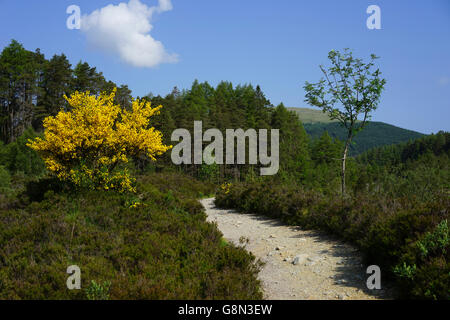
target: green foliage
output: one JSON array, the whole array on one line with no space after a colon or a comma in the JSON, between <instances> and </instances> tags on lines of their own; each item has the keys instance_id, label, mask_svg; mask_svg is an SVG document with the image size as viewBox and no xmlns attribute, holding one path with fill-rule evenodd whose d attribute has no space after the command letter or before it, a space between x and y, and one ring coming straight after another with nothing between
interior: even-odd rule
<instances>
[{"instance_id":1,"label":"green foliage","mask_svg":"<svg viewBox=\"0 0 450 320\"><path fill-rule=\"evenodd\" d=\"M399 283L401 297L420 298L449 299L449 281L450 262L447 221L449 216L450 203L448 198L441 197L431 201L424 201L419 198L398 198L394 199L368 193L360 193L351 198L343 198L339 196L328 195L293 185L280 184L273 179L267 179L263 182L234 184L226 191L220 190L216 196L216 205L228 208L236 208L244 212L255 213L280 219L286 223L314 229L319 229L338 236L356 245L364 253L367 264L377 264L383 270L387 270L385 275L393 278ZM427 252L426 258L422 255Z\"/></svg>"},{"instance_id":2,"label":"green foliage","mask_svg":"<svg viewBox=\"0 0 450 320\"><path fill-rule=\"evenodd\" d=\"M0 194L3 193L7 193L9 190L10 192L11 184L11 178L9 172L4 166L0 165Z\"/></svg>"},{"instance_id":3,"label":"green foliage","mask_svg":"<svg viewBox=\"0 0 450 320\"><path fill-rule=\"evenodd\" d=\"M68 193L43 182L40 188L34 188L34 196L24 194L19 202L10 204L8 208L1 209L0 220L0 299L128 299L262 299L260 284L256 277L259 269L254 257L242 248L231 244L223 245L222 235L214 224L207 223L203 208L194 197L211 192L211 187L186 176L165 173L143 176L138 179L137 195L98 191L87 191L83 193ZM82 290L68 290L66 286L67 275L65 271L69 265L77 265L81 268ZM130 206L138 201L140 205Z\"/></svg>"},{"instance_id":4,"label":"green foliage","mask_svg":"<svg viewBox=\"0 0 450 320\"><path fill-rule=\"evenodd\" d=\"M198 178L204 181L208 181L217 183L220 179L219 174L220 174L219 170L219 165L215 163L209 165L207 164L203 164L199 167Z\"/></svg>"},{"instance_id":5,"label":"green foliage","mask_svg":"<svg viewBox=\"0 0 450 320\"><path fill-rule=\"evenodd\" d=\"M19 137L16 140L16 141L5 146L0 146L0 164L3 165L13 174L20 172L30 176L42 176L45 172L45 165L41 159L34 150L30 149L26 144L28 143L28 139L33 139L38 136L30 127Z\"/></svg>"},{"instance_id":6,"label":"green foliage","mask_svg":"<svg viewBox=\"0 0 450 320\"><path fill-rule=\"evenodd\" d=\"M95 280L91 280L91 283L87 289L86 287L86 295L88 300L109 300L110 297L109 294L111 283L110 281L105 281L101 284L96 282Z\"/></svg>"},{"instance_id":7,"label":"green foliage","mask_svg":"<svg viewBox=\"0 0 450 320\"><path fill-rule=\"evenodd\" d=\"M257 129L264 129L277 128L284 132L280 137L281 148L279 156L286 160L285 165L297 171L295 175L301 176L306 165L301 158L307 156L307 136L297 118L283 107L273 108L259 86L245 85L234 86L229 82L220 82L215 88L206 82L201 83L195 80L190 89L181 92L176 88L168 95L164 97L158 96L149 96L144 99L152 100L152 104L161 104L165 106L151 124L163 133L166 144L173 144L170 140L172 132L175 128L186 128L193 136L193 127L194 121L202 121L203 131L212 128L218 128L225 136L225 129L240 128L246 130L250 128ZM252 165L221 165L189 164L181 167L183 171L200 179L220 183L231 179L236 180L243 180L259 167ZM169 155L155 162L143 164L152 167L156 171L174 167ZM285 169L281 168L285 175L290 175ZM180 170L179 166L175 169Z\"/></svg>"},{"instance_id":8,"label":"green foliage","mask_svg":"<svg viewBox=\"0 0 450 320\"><path fill-rule=\"evenodd\" d=\"M403 261L403 265L398 265L394 267L394 273L395 273L400 277L402 277L412 281L414 281L414 277L416 273L417 269L416 265L409 266L404 262Z\"/></svg>"},{"instance_id":9,"label":"green foliage","mask_svg":"<svg viewBox=\"0 0 450 320\"><path fill-rule=\"evenodd\" d=\"M448 220L443 220L436 228L433 232L427 232L423 239L418 241L417 245L421 253L422 257L426 257L430 254L433 254L436 250L440 254L445 255L450 243L450 231L448 225Z\"/></svg>"},{"instance_id":10,"label":"green foliage","mask_svg":"<svg viewBox=\"0 0 450 320\"><path fill-rule=\"evenodd\" d=\"M359 188L363 187L374 193L379 193L392 196L411 197L417 197L423 200L430 200L447 195L450 188L450 169L449 165L450 147L450 134L446 132L440 132L438 134L427 136L414 141L396 145L373 149L357 157L356 160L360 175Z\"/></svg>"},{"instance_id":11,"label":"green foliage","mask_svg":"<svg viewBox=\"0 0 450 320\"><path fill-rule=\"evenodd\" d=\"M422 137L423 134L384 123L371 121L367 123L364 130L360 132L353 138L353 142L349 147L349 156L356 156L373 148L395 144L401 143ZM326 132L332 137L341 141L345 141L347 134L346 130L336 122L331 123L305 123L304 126L307 133L314 139L316 139Z\"/></svg>"},{"instance_id":12,"label":"green foliage","mask_svg":"<svg viewBox=\"0 0 450 320\"><path fill-rule=\"evenodd\" d=\"M15 40L11 40L11 44L4 48L0 55L0 104L2 107L0 110L0 140L6 143L12 142L23 133L25 129L31 126L33 118L33 100L39 92L38 80L44 59L38 48L35 52L25 50L23 46Z\"/></svg>"},{"instance_id":13,"label":"green foliage","mask_svg":"<svg viewBox=\"0 0 450 320\"><path fill-rule=\"evenodd\" d=\"M280 130L280 142L279 150L281 160L279 174L285 180L289 179L299 181L307 179L307 175L310 163L309 146L309 140L301 122L297 118L294 114L286 109L283 104L279 104L274 110L272 114L271 125L272 128L276 128Z\"/></svg>"},{"instance_id":14,"label":"green foliage","mask_svg":"<svg viewBox=\"0 0 450 320\"><path fill-rule=\"evenodd\" d=\"M413 131L396 127L396 126L381 122L369 121L365 127L366 128L353 138L353 142L349 147L349 156L356 156L371 149L384 146L388 146L401 143L406 142L423 137L423 134ZM347 138L347 131L335 120L331 120L323 111L306 108L286 108L289 110L295 112L304 126L307 133L314 140L318 139L326 132L333 138L343 141Z\"/></svg>"},{"instance_id":15,"label":"green foliage","mask_svg":"<svg viewBox=\"0 0 450 320\"><path fill-rule=\"evenodd\" d=\"M449 261L450 257L449 251L450 247L450 234L448 224L448 220L444 219L433 229L420 236L419 240L411 243L408 247L406 252L401 256L400 263L394 267L394 271L400 278L401 289L405 292L409 292L413 297L423 297L433 299L450 299L450 290L449 286L450 280L450 265Z\"/></svg>"},{"instance_id":16,"label":"green foliage","mask_svg":"<svg viewBox=\"0 0 450 320\"><path fill-rule=\"evenodd\" d=\"M54 116L63 108L68 106L64 98L64 95L69 96L72 90L70 87L70 83L72 79L72 72L71 65L64 53L60 55L54 55L50 60L45 62L42 71L42 79L40 86L43 94L39 95L35 112L33 124L35 128L42 129L42 122L45 117Z\"/></svg>"},{"instance_id":17,"label":"green foliage","mask_svg":"<svg viewBox=\"0 0 450 320\"><path fill-rule=\"evenodd\" d=\"M337 163L340 159L340 155L342 148L342 144L339 140L335 139L333 140L330 136L326 130L320 137L313 142L311 153L312 160L314 160L316 164L322 164L324 163L329 164L333 164Z\"/></svg>"},{"instance_id":18,"label":"green foliage","mask_svg":"<svg viewBox=\"0 0 450 320\"><path fill-rule=\"evenodd\" d=\"M321 79L318 83L310 83L306 82L304 88L306 92L305 97L305 101L311 105L318 107L329 116L331 120L338 120L339 124L346 130L345 145L342 153L341 186L341 192L344 197L346 193L346 161L348 150L354 136L364 128L367 122L371 117L371 113L377 108L386 80L381 78L381 72L377 69L373 70L375 67L374 60L378 58L372 53L370 62L365 63L360 59L354 58L352 53L349 49L345 49L343 53L333 50L329 52L328 57L332 65L326 69L322 65L320 68L325 77ZM359 117L364 118L360 121Z\"/></svg>"},{"instance_id":19,"label":"green foliage","mask_svg":"<svg viewBox=\"0 0 450 320\"><path fill-rule=\"evenodd\" d=\"M124 108L131 108L131 90L125 85L118 86L114 83L105 79L102 73L97 71L95 67L91 67L87 62L80 62L73 68L64 54L54 56L47 61L38 48L35 52L27 50L16 40L12 40L10 44L4 48L0 55L0 105L5 106L0 109L0 140L6 143L14 142L25 130L31 126L38 131L42 131L42 120L49 115L56 115L63 108L69 108L63 97L65 93L67 95L77 90L82 91L89 90L93 95L106 91L110 92L113 87L118 87L115 103L119 104Z\"/></svg>"},{"instance_id":20,"label":"green foliage","mask_svg":"<svg viewBox=\"0 0 450 320\"><path fill-rule=\"evenodd\" d=\"M370 117L370 113L376 109L386 81L380 77L382 73L377 69L373 70L375 67L374 60L379 58L372 54L370 62L365 63L360 59L354 58L351 50L345 49L343 53L333 50L329 52L328 57L332 65L326 69L322 66L319 67L325 76L319 82L314 84L306 82L304 87L306 92L305 99L310 105L318 107L329 116L331 120L338 120L348 132L350 138L364 127L367 121ZM358 122L358 115L363 115L363 121Z\"/></svg>"},{"instance_id":21,"label":"green foliage","mask_svg":"<svg viewBox=\"0 0 450 320\"><path fill-rule=\"evenodd\" d=\"M450 133L448 132L441 131L436 134L432 134L427 136L423 136L416 139L394 145L374 148L357 157L358 161L364 164L372 165L384 166L390 169L398 165L406 166L427 154L438 156L446 155L450 157Z\"/></svg>"}]
</instances>

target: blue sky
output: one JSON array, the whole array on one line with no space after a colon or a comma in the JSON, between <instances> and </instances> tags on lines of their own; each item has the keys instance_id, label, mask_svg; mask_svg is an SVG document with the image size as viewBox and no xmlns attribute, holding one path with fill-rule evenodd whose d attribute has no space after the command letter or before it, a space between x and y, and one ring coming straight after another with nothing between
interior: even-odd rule
<instances>
[{"instance_id":1,"label":"blue sky","mask_svg":"<svg viewBox=\"0 0 450 320\"><path fill-rule=\"evenodd\" d=\"M393 1L370 0L341 1L327 0L306 1L296 0L192 0L172 0L170 7L153 14L149 21L152 27L147 48L158 48L163 51L160 56L148 59L142 62L146 55L133 52L117 52L105 49L115 40L94 31L70 30L66 28L66 8L72 4L80 6L82 14L89 14L110 4L117 5L128 0L117 1L53 0L28 1L24 0L0 0L0 48L4 47L14 38L31 51L39 47L48 59L54 54L65 53L73 65L82 59L104 73L105 77L119 84L128 84L136 97L150 93L165 95L175 86L188 89L195 78L215 85L222 80L230 81L234 84L245 83L259 84L273 104L283 102L286 106L305 107L303 85L305 81L316 82L321 76L318 64L327 64L327 52L332 49L352 48L356 56L367 59L371 52L381 57L378 64L387 82L386 89L373 119L425 133L450 130L450 0L416 1L397 0ZM369 30L366 26L366 8L373 3L381 8L381 30ZM157 8L158 0L140 0L146 6ZM126 36L120 41L131 41ZM99 49L98 42L104 43ZM163 0L166 5L171 1Z\"/></svg>"}]
</instances>

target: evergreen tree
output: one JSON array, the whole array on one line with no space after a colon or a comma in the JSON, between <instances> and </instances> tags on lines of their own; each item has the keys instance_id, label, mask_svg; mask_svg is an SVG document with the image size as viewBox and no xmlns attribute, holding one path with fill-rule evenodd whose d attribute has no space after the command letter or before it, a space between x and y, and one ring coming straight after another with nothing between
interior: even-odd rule
<instances>
[{"instance_id":1,"label":"evergreen tree","mask_svg":"<svg viewBox=\"0 0 450 320\"><path fill-rule=\"evenodd\" d=\"M42 56L38 49L36 53L25 50L22 45L15 40L12 40L11 44L3 49L0 58L0 137L5 143L9 143L13 141L25 131L25 129L31 125L32 121L34 105L36 101L38 92L38 82L40 72Z\"/></svg>"},{"instance_id":2,"label":"evergreen tree","mask_svg":"<svg viewBox=\"0 0 450 320\"><path fill-rule=\"evenodd\" d=\"M279 104L275 109L272 115L271 127L280 130L280 160L280 173L283 175L291 175L296 179L303 180L307 177L310 164L309 145L309 139L304 129L302 124L296 115L292 112L286 109L283 104Z\"/></svg>"},{"instance_id":3,"label":"evergreen tree","mask_svg":"<svg viewBox=\"0 0 450 320\"><path fill-rule=\"evenodd\" d=\"M98 95L102 92L106 84L106 81L101 72L98 73L95 67L91 68L87 62L82 63L81 60L75 67L73 71L74 77L72 85L72 90L81 92L90 91L90 93Z\"/></svg>"},{"instance_id":4,"label":"evergreen tree","mask_svg":"<svg viewBox=\"0 0 450 320\"><path fill-rule=\"evenodd\" d=\"M42 128L42 120L48 116L54 116L67 105L63 95L70 95L71 91L72 72L71 65L65 55L61 54L62 55L54 55L49 61L44 64L43 73L43 77L40 86L43 95L38 100L37 111L34 118L34 126L37 130Z\"/></svg>"},{"instance_id":5,"label":"evergreen tree","mask_svg":"<svg viewBox=\"0 0 450 320\"><path fill-rule=\"evenodd\" d=\"M115 103L119 104L122 108L129 109L131 108L132 100L132 92L128 87L127 85L122 85L119 87L117 87L117 90L115 98ZM106 92L110 92L110 89L109 91Z\"/></svg>"},{"instance_id":6,"label":"evergreen tree","mask_svg":"<svg viewBox=\"0 0 450 320\"><path fill-rule=\"evenodd\" d=\"M313 142L312 148L311 155L312 160L317 164L328 163L328 164L332 163L336 163L340 160L341 144L337 139L333 140L329 135L326 130L319 139Z\"/></svg>"}]
</instances>

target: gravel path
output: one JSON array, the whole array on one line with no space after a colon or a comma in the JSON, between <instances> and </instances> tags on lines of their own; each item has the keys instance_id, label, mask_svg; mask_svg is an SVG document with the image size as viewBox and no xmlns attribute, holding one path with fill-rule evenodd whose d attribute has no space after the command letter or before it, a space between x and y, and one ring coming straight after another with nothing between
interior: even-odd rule
<instances>
[{"instance_id":1,"label":"gravel path","mask_svg":"<svg viewBox=\"0 0 450 320\"><path fill-rule=\"evenodd\" d=\"M389 290L367 290L366 283L367 275L361 261L358 251L353 247L338 241L322 233L311 231L304 231L299 228L285 225L276 220L252 214L242 214L231 210L219 209L214 206L214 198L200 200L208 216L208 221L217 223L219 229L223 234L225 239L239 245L239 239L245 236L249 241L245 248L265 263L259 275L264 291L265 299L281 299L285 300L294 299L304 300L309 299L350 299L389 299Z\"/></svg>"}]
</instances>

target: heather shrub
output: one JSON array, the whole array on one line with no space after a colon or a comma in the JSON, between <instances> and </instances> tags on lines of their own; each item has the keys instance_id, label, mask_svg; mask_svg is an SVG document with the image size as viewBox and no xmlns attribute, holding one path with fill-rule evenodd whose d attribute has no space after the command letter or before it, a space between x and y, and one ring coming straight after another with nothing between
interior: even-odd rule
<instances>
[{"instance_id":1,"label":"heather shrub","mask_svg":"<svg viewBox=\"0 0 450 320\"><path fill-rule=\"evenodd\" d=\"M88 300L109 300L109 292L111 284L111 282L107 281L106 281L101 284L102 283L98 283L94 280L91 280L91 284L89 286L86 290L86 295Z\"/></svg>"},{"instance_id":2,"label":"heather shrub","mask_svg":"<svg viewBox=\"0 0 450 320\"><path fill-rule=\"evenodd\" d=\"M10 190L11 184L11 179L9 171L3 166L0 165L0 194L3 193L3 194L8 192Z\"/></svg>"},{"instance_id":3,"label":"heather shrub","mask_svg":"<svg viewBox=\"0 0 450 320\"><path fill-rule=\"evenodd\" d=\"M450 268L448 224L450 201L444 194L427 201L417 197L391 198L387 196L373 195L361 192L352 197L333 196L291 185L281 185L276 181L268 179L264 182L254 183L238 183L231 186L227 193L219 188L216 197L216 205L228 208L235 208L244 212L260 214L279 219L289 224L311 229L319 229L338 236L342 239L352 243L360 249L364 256L366 263L379 265L388 279L392 278L398 285L400 297L436 299L449 299L450 282L449 277Z\"/></svg>"},{"instance_id":4,"label":"heather shrub","mask_svg":"<svg viewBox=\"0 0 450 320\"><path fill-rule=\"evenodd\" d=\"M193 179L175 174L156 174L138 179L137 194L98 190L71 192L58 189L58 185L50 185L35 196L24 196L21 202L0 211L0 299L262 299L260 284L256 277L259 269L254 257L242 248L231 244L223 245L222 235L214 224L206 223L204 210L192 198L201 192L207 195L209 187ZM69 265L78 265L81 270L81 290L68 290L66 286L67 275L66 270Z\"/></svg>"},{"instance_id":5,"label":"heather shrub","mask_svg":"<svg viewBox=\"0 0 450 320\"><path fill-rule=\"evenodd\" d=\"M450 299L450 292L448 286L450 282L450 266L448 262L450 259L450 232L447 218L431 230L421 235L417 241L411 242L407 249L402 255L400 261L394 268L394 272L398 275L401 288L404 292L408 292L415 297L423 297L435 299L441 298Z\"/></svg>"},{"instance_id":6,"label":"heather shrub","mask_svg":"<svg viewBox=\"0 0 450 320\"><path fill-rule=\"evenodd\" d=\"M43 175L45 172L45 167L44 163L35 151L27 147L28 140L36 138L38 135L30 127L19 137L12 143L5 145L0 145L0 165L2 165L12 174L22 173L28 176L34 176L38 177Z\"/></svg>"}]
</instances>

